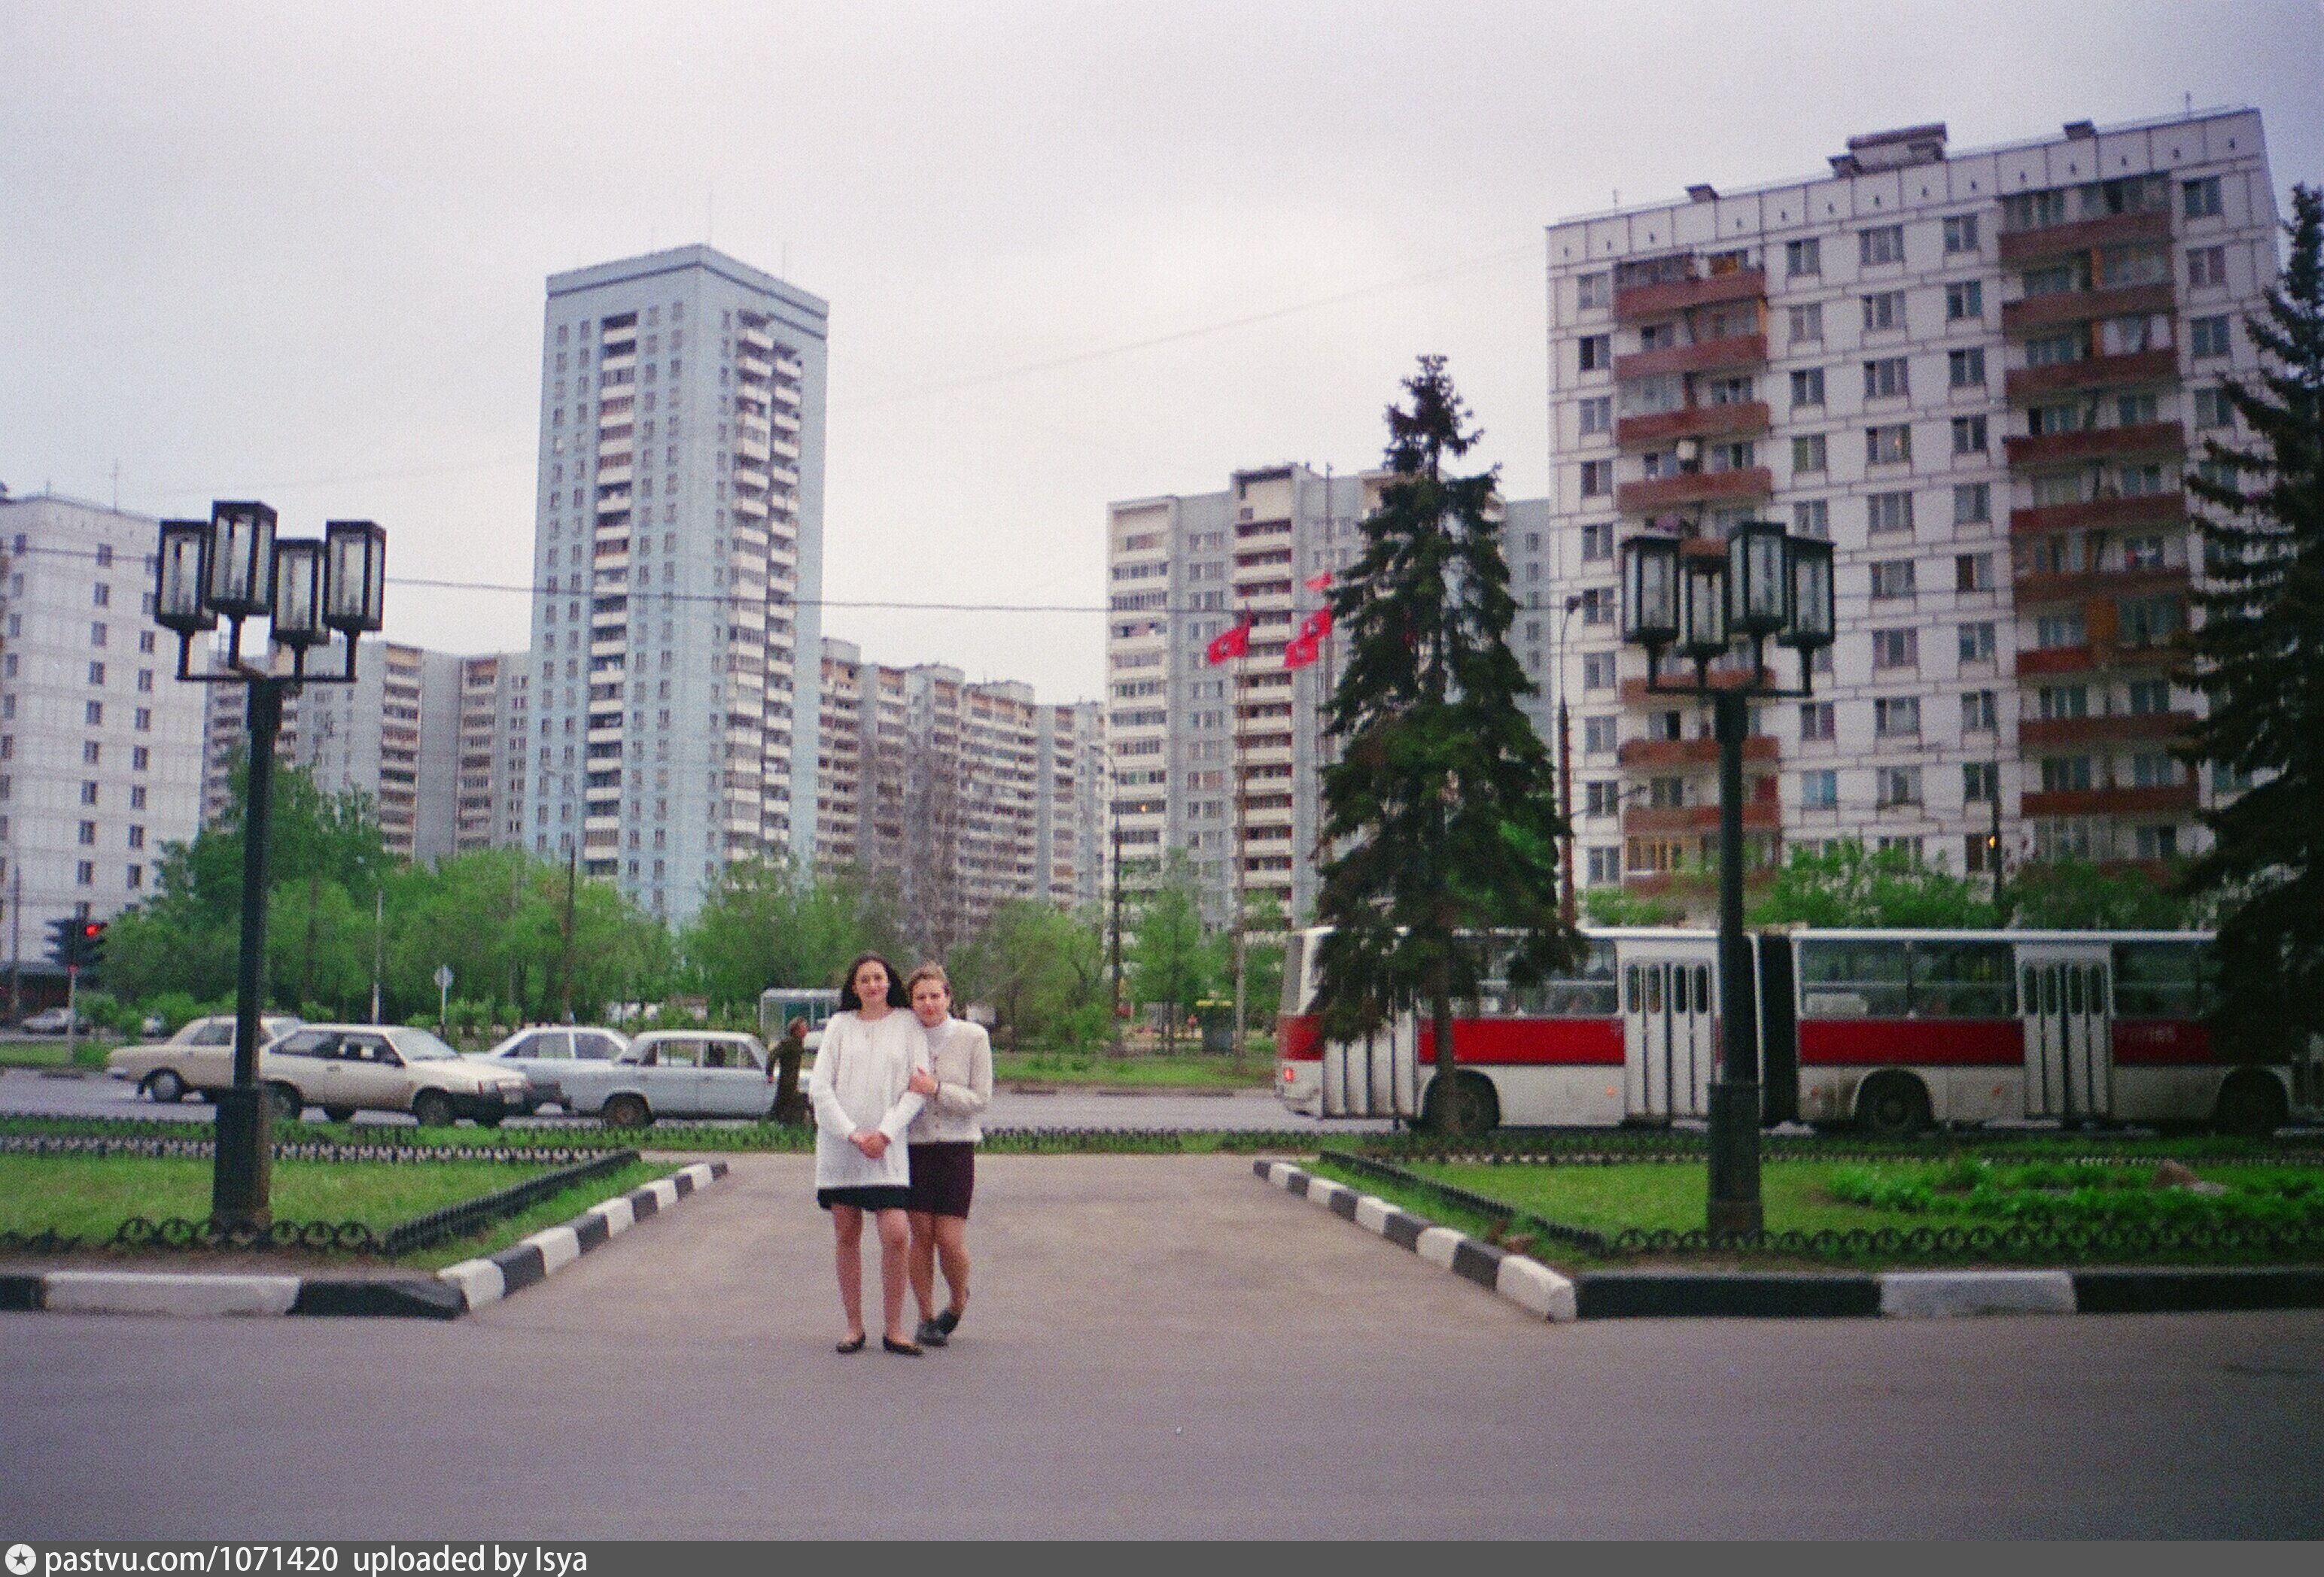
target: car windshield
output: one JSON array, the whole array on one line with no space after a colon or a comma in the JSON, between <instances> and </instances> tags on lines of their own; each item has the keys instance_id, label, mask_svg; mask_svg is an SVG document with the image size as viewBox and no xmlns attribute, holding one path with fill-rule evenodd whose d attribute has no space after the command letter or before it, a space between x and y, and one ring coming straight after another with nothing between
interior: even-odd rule
<instances>
[{"instance_id":1,"label":"car windshield","mask_svg":"<svg viewBox=\"0 0 2324 1577\"><path fill-rule=\"evenodd\" d=\"M399 1028L390 1031L389 1036L394 1047L406 1061L419 1061L455 1059L458 1054L430 1032L417 1028Z\"/></svg>"}]
</instances>

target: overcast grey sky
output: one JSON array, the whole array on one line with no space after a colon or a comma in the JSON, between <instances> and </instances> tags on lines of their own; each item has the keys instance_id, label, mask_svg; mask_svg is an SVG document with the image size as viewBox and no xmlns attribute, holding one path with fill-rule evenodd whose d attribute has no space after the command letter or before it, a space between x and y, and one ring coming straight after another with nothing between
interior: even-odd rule
<instances>
[{"instance_id":1,"label":"overcast grey sky","mask_svg":"<svg viewBox=\"0 0 2324 1577\"><path fill-rule=\"evenodd\" d=\"M1104 596L1103 507L1110 499L1217 489L1233 466L1291 458L1354 469L1379 458L1382 410L1418 352L1446 353L1513 497L1546 486L1542 226L1611 204L1817 174L1851 133L1942 119L1961 148L2230 103L2264 112L2277 189L2324 179L2324 12L2317 4L1571 5L1533 4L812 5L97 5L14 0L0 14L0 482L109 501L155 514L205 512L212 496L263 496L299 531L341 514L381 520L398 575L516 583L529 574L540 326L548 272L702 237L832 303L826 595L1094 604ZM832 609L824 624L887 662L944 660L1062 699L1099 693L1103 621L1093 614L896 614ZM458 651L520 646L529 638L521 596L390 589L391 636Z\"/></svg>"}]
</instances>

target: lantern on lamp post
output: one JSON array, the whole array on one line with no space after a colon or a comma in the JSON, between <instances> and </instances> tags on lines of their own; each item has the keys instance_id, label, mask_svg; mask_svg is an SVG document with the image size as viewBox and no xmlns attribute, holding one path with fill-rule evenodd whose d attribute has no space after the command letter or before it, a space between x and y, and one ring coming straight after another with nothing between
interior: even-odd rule
<instances>
[{"instance_id":1,"label":"lantern on lamp post","mask_svg":"<svg viewBox=\"0 0 2324 1577\"><path fill-rule=\"evenodd\" d=\"M1709 1230L1716 1235L1756 1232L1764 1229L1757 1137L1762 1121L1793 1115L1766 1110L1762 1097L1751 954L1743 929L1742 752L1753 700L1810 696L1814 653L1833 642L1832 551L1830 542L1791 536L1778 522L1750 520L1735 526L1723 545L1660 534L1637 536L1623 543L1623 638L1646 651L1648 693L1690 696L1711 703L1719 752L1720 816L1720 1047L1710 1103ZM1763 665L1769 640L1801 654L1798 687L1778 688ZM1665 678L1661 663L1674 650L1694 669L1691 678ZM1748 664L1738 673L1724 665L1738 656Z\"/></svg>"},{"instance_id":2,"label":"lantern on lamp post","mask_svg":"<svg viewBox=\"0 0 2324 1577\"><path fill-rule=\"evenodd\" d=\"M217 1094L211 1223L231 1240L262 1233L270 1226L271 1123L257 1074L272 813L272 770L284 698L307 684L354 684L359 637L382 629L385 534L371 521L329 521L325 539L277 540L277 512L261 502L215 502L209 520L163 521L159 524L153 601L155 622L179 636L178 679L189 682L243 685L248 691L249 758L232 1087ZM201 672L192 669L193 636L215 631L222 617L229 626L224 648ZM244 623L264 618L271 651L256 662L244 656ZM309 672L309 653L341 643L345 659L337 671Z\"/></svg>"}]
</instances>

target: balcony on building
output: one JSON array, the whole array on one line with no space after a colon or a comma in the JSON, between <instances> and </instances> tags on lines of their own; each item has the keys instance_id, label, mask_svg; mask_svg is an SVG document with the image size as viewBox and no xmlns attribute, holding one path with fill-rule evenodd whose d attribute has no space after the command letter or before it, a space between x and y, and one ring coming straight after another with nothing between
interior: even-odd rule
<instances>
[{"instance_id":1,"label":"balcony on building","mask_svg":"<svg viewBox=\"0 0 2324 1577\"><path fill-rule=\"evenodd\" d=\"M2164 493L2104 498L2079 503L2013 509L2009 516L2012 535L2031 535L2069 530L2109 530L2143 527L2169 527L2182 523L2186 516L2183 493L2174 490Z\"/></svg>"},{"instance_id":2,"label":"balcony on building","mask_svg":"<svg viewBox=\"0 0 2324 1577\"><path fill-rule=\"evenodd\" d=\"M2093 599L2171 592L2188 593L2192 584L2188 567L2165 565L2148 567L2119 567L2053 574L2017 573L2013 577L2015 601L2020 606L2060 603L2084 603Z\"/></svg>"},{"instance_id":3,"label":"balcony on building","mask_svg":"<svg viewBox=\"0 0 2324 1577\"><path fill-rule=\"evenodd\" d=\"M1677 475L1617 484L1616 506L1623 514L1646 515L1688 505L1738 503L1768 498L1773 493L1772 471L1766 466L1721 471L1683 471Z\"/></svg>"},{"instance_id":4,"label":"balcony on building","mask_svg":"<svg viewBox=\"0 0 2324 1577\"><path fill-rule=\"evenodd\" d=\"M1664 710L1695 705L1692 696L1649 690L1643 677L1622 679L1619 696L1624 706L1645 706ZM1707 683L1713 688L1739 686L1748 680L1748 675L1740 669L1712 669L1707 676ZM1779 683L1778 676L1773 669L1761 668L1759 684L1771 688ZM1665 660L1684 669L1684 677L1691 684L1692 678L1692 668L1674 657ZM1632 742L1640 743L1652 742L1687 743L1692 742ZM1715 742L1708 760L1716 761Z\"/></svg>"},{"instance_id":5,"label":"balcony on building","mask_svg":"<svg viewBox=\"0 0 2324 1577\"><path fill-rule=\"evenodd\" d=\"M2054 292L2004 302L2001 319L2005 335L2015 340L2058 327L2116 317L2175 313L2174 285L2166 281Z\"/></svg>"},{"instance_id":6,"label":"balcony on building","mask_svg":"<svg viewBox=\"0 0 2324 1577\"><path fill-rule=\"evenodd\" d=\"M2184 455L2185 431L2178 421L2160 421L2035 436L2010 436L2004 440L2008 463L2013 468L2065 465L2081 461L2131 455Z\"/></svg>"},{"instance_id":7,"label":"balcony on building","mask_svg":"<svg viewBox=\"0 0 2324 1577\"><path fill-rule=\"evenodd\" d=\"M1678 272L1680 277L1625 285L1618 282L1614 299L1616 321L1623 325L1664 318L1697 308L1765 298L1767 280L1764 267L1720 267L1716 261L1707 269L1691 258L1665 260L1667 272Z\"/></svg>"},{"instance_id":8,"label":"balcony on building","mask_svg":"<svg viewBox=\"0 0 2324 1577\"><path fill-rule=\"evenodd\" d=\"M1693 405L1674 410L1620 418L1616 424L1617 442L1623 449L1655 448L1687 437L1706 440L1760 438L1768 432L1771 423L1770 407L1764 401L1742 401L1721 404Z\"/></svg>"},{"instance_id":9,"label":"balcony on building","mask_svg":"<svg viewBox=\"0 0 2324 1577\"><path fill-rule=\"evenodd\" d=\"M2180 373L2176 349L2167 348L2092 356L2043 366L2010 368L2005 376L2006 400L2015 404L2031 403L2048 396L2094 390L2126 388L2176 381Z\"/></svg>"},{"instance_id":10,"label":"balcony on building","mask_svg":"<svg viewBox=\"0 0 2324 1577\"><path fill-rule=\"evenodd\" d=\"M1998 236L1998 260L2004 267L2015 267L2127 243L2171 240L2171 216L2166 208L2116 214L2073 222L2005 232Z\"/></svg>"},{"instance_id":11,"label":"balcony on building","mask_svg":"<svg viewBox=\"0 0 2324 1577\"><path fill-rule=\"evenodd\" d=\"M2168 742L2182 737L2197 721L2194 714L2182 712L2121 713L2083 717L2025 718L2018 724L2020 745L2024 749L2098 746L2119 743Z\"/></svg>"},{"instance_id":12,"label":"balcony on building","mask_svg":"<svg viewBox=\"0 0 2324 1577\"><path fill-rule=\"evenodd\" d=\"M1617 761L1625 770L1644 771L1715 767L1719 760L1719 745L1713 738L1678 740L1633 739L1620 742ZM1742 752L1745 761L1775 761L1779 752L1778 741L1770 734L1752 734L1743 741ZM1639 697L1652 700L1640 681ZM1680 700L1684 697L1662 696L1662 701Z\"/></svg>"},{"instance_id":13,"label":"balcony on building","mask_svg":"<svg viewBox=\"0 0 2324 1577\"><path fill-rule=\"evenodd\" d=\"M1656 374L1744 370L1766 364L1766 336L1763 333L1728 336L1618 355L1613 365L1618 383Z\"/></svg>"},{"instance_id":14,"label":"balcony on building","mask_svg":"<svg viewBox=\"0 0 2324 1577\"><path fill-rule=\"evenodd\" d=\"M2022 814L2028 816L2143 816L2193 812L2199 806L2198 786L2191 780L2175 784L2153 787L2116 787L2027 792L2022 798Z\"/></svg>"},{"instance_id":15,"label":"balcony on building","mask_svg":"<svg viewBox=\"0 0 2324 1577\"><path fill-rule=\"evenodd\" d=\"M1622 834L1627 836L1681 834L1718 834L1721 811L1717 804L1674 807L1630 807L1622 813ZM1781 804L1770 796L1756 797L1741 807L1742 825L1747 832L1780 830Z\"/></svg>"}]
</instances>

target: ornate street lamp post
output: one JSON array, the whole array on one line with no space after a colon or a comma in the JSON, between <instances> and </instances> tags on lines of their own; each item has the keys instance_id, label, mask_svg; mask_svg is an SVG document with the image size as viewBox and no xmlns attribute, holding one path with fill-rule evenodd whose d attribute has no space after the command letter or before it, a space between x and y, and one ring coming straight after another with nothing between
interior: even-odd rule
<instances>
[{"instance_id":1,"label":"ornate street lamp post","mask_svg":"<svg viewBox=\"0 0 2324 1577\"><path fill-rule=\"evenodd\" d=\"M156 562L155 621L178 635L180 681L246 686L249 752L233 1085L218 1096L211 1219L222 1231L263 1231L270 1223L271 1143L269 1117L257 1079L274 755L284 698L306 684L355 683L358 638L383 629L385 532L369 521L330 521L323 540L276 540L276 512L261 502L217 502L209 520L161 521ZM243 656L244 622L266 618L270 644L289 655L288 672L280 671L272 651L256 662ZM229 625L226 651L203 672L191 671L193 636L215 630L222 616ZM344 645L344 662L337 672L308 673L309 651L332 643L335 634Z\"/></svg>"},{"instance_id":2,"label":"ornate street lamp post","mask_svg":"<svg viewBox=\"0 0 2324 1577\"><path fill-rule=\"evenodd\" d=\"M1778 523L1751 520L1736 526L1725 544L1660 535L1634 536L1623 545L1623 637L1647 651L1649 693L1686 696L1711 702L1720 756L1720 1048L1710 1098L1709 1230L1714 1233L1751 1232L1763 1229L1758 1139L1762 1114L1758 1041L1750 954L1743 929L1742 752L1752 700L1810 696L1813 653L1833 643L1832 548L1827 541L1792 537ZM1801 683L1793 690L1775 687L1763 663L1769 640L1799 652ZM1693 667L1692 677L1665 679L1661 661L1672 650Z\"/></svg>"}]
</instances>

